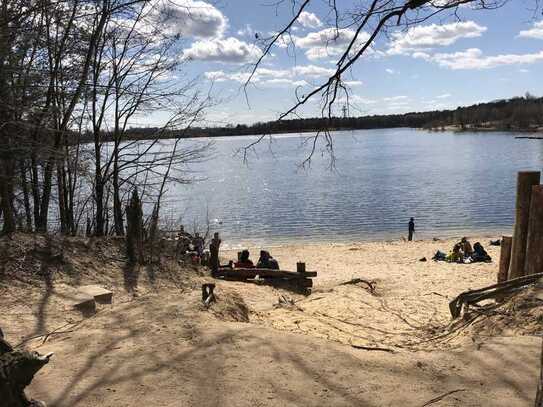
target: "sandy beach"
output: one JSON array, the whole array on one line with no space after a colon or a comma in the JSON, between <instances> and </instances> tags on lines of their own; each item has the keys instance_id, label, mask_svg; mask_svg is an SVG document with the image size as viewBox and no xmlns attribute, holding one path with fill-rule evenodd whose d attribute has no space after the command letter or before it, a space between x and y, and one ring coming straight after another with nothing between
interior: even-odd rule
<instances>
[{"instance_id":1,"label":"sandy beach","mask_svg":"<svg viewBox=\"0 0 543 407\"><path fill-rule=\"evenodd\" d=\"M79 254L71 260L77 270L82 264L87 271L78 277L77 284L101 283L114 291L114 303L101 307L95 316L82 320L64 303L60 288L75 283L59 276L52 293L45 298L42 287L2 286L2 298L9 299L1 323L6 336L16 342L28 335L29 327L48 333L70 322L78 324L61 329L60 333L27 341L28 347L44 352L55 352L55 358L41 371L27 391L54 406L287 406L426 406L428 402L437 406L526 406L534 399L541 339L515 324L498 323L464 326L462 321L451 321L447 302L464 290L486 286L495 282L500 248L488 245L489 237L471 238L471 242L481 241L493 259L493 263L449 264L430 260L436 250L448 251L456 240L279 246L270 250L283 269L295 269L296 261L305 261L309 270L319 271L311 295L306 296L287 289L261 284L214 280L205 274L185 271L179 280L152 279L148 272L141 270L135 292L127 292L121 264L111 260L95 263ZM201 305L200 283L216 282L217 303L208 309ZM22 295L34 299L31 312L15 312ZM223 259L235 258L235 252L223 251ZM365 284L352 279L372 281L374 292ZM293 302L281 305L280 296ZM102 269L101 275L91 269Z\"/></svg>"}]
</instances>

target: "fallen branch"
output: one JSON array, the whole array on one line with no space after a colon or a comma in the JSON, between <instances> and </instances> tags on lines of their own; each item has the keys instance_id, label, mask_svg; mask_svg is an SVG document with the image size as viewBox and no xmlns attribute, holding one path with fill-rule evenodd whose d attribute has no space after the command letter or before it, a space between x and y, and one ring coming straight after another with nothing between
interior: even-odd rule
<instances>
[{"instance_id":1,"label":"fallen branch","mask_svg":"<svg viewBox=\"0 0 543 407\"><path fill-rule=\"evenodd\" d=\"M374 347L359 345L355 345L351 343L351 347L355 348L356 349L360 349L370 351L380 351L385 352L394 353L396 352L392 349L379 347Z\"/></svg>"},{"instance_id":2,"label":"fallen branch","mask_svg":"<svg viewBox=\"0 0 543 407\"><path fill-rule=\"evenodd\" d=\"M374 294L375 288L375 281L370 281L359 278L354 278L350 280L339 284L340 285L356 285L360 283L363 283L367 285L369 289L370 293Z\"/></svg>"},{"instance_id":3,"label":"fallen branch","mask_svg":"<svg viewBox=\"0 0 543 407\"><path fill-rule=\"evenodd\" d=\"M511 294L516 291L524 288L529 285L536 283L539 279L543 278L543 273L538 273L513 279L505 282L499 283L486 287L480 289L467 291L462 293L449 303L450 312L453 318L457 318L460 316L463 305L473 305L479 302L487 299L500 297L507 294Z\"/></svg>"},{"instance_id":4,"label":"fallen branch","mask_svg":"<svg viewBox=\"0 0 543 407\"><path fill-rule=\"evenodd\" d=\"M440 401L447 396L455 393L460 392L466 391L466 389L456 389L443 394L435 398L428 401L421 406L423 407L436 403Z\"/></svg>"}]
</instances>

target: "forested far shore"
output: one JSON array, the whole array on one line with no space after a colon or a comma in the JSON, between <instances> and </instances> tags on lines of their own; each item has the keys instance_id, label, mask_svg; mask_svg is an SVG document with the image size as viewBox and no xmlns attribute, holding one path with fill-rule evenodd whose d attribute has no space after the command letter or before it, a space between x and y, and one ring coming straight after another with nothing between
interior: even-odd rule
<instances>
[{"instance_id":1,"label":"forested far shore","mask_svg":"<svg viewBox=\"0 0 543 407\"><path fill-rule=\"evenodd\" d=\"M259 122L252 125L241 124L210 128L193 128L185 130L182 136L186 138L205 137L220 137L261 134L273 134L303 132L313 132L325 129L330 130L345 130L395 128L403 127L442 130L453 128L458 131L467 130L529 131L540 131L543 127L543 97L535 97L527 94L523 97L516 97L477 104L465 107L459 107L453 110L439 110L423 112L412 112L403 114L377 115L354 117L309 118L264 122ZM140 139L155 138L160 129L156 128L133 128L127 131L129 139ZM179 132L172 131L162 131L161 138L179 138Z\"/></svg>"}]
</instances>

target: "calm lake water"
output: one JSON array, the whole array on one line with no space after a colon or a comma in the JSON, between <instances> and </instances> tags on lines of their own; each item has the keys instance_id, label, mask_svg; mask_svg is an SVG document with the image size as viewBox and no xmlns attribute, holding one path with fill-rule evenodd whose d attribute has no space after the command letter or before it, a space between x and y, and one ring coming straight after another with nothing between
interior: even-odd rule
<instances>
[{"instance_id":1,"label":"calm lake water","mask_svg":"<svg viewBox=\"0 0 543 407\"><path fill-rule=\"evenodd\" d=\"M307 135L275 135L272 142L262 141L248 157L248 164L234 154L237 149L255 141L258 137L237 137L216 139L213 159L192 167L196 175L206 180L187 186L176 186L169 196L166 215L179 219L190 229L193 222L204 223L208 212L214 230L221 232L224 242L231 247L326 241L344 242L405 237L409 216L415 217L417 228L416 238L442 237L481 233L494 234L510 231L513 223L516 175L519 170L541 170L543 166L543 141L515 139L512 133L476 133L428 132L411 129L388 129L334 133L333 138L336 161L334 170L329 169L329 155L320 153L324 146L320 144L309 169L300 169L300 164L307 155L309 146L302 144Z\"/></svg>"}]
</instances>

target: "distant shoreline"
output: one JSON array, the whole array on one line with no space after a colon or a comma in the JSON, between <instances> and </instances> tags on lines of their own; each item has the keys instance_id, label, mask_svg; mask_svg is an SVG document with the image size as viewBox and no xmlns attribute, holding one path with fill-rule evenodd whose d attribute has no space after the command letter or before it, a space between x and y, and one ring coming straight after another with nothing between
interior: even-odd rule
<instances>
[{"instance_id":1,"label":"distant shoreline","mask_svg":"<svg viewBox=\"0 0 543 407\"><path fill-rule=\"evenodd\" d=\"M466 126L462 127L457 125L448 125L446 126L440 126L423 129L421 130L426 130L434 132L447 131L460 132L458 133L469 132L493 132L516 133L536 134L540 132L541 136L521 136L515 137L520 139L524 138L531 139L543 139L543 127L531 128L508 128L497 126Z\"/></svg>"}]
</instances>

